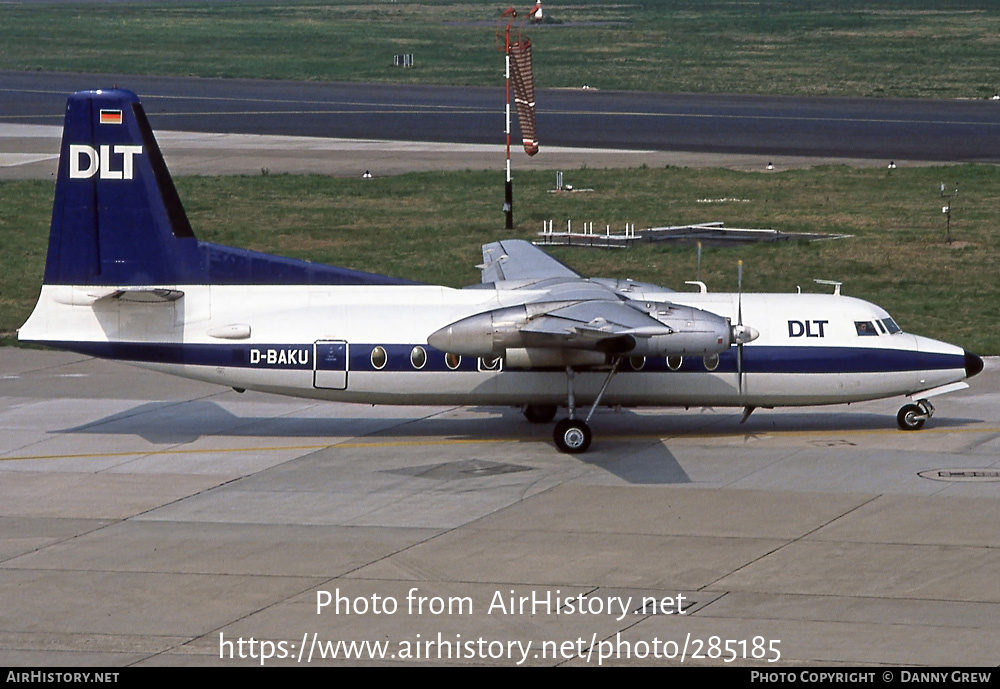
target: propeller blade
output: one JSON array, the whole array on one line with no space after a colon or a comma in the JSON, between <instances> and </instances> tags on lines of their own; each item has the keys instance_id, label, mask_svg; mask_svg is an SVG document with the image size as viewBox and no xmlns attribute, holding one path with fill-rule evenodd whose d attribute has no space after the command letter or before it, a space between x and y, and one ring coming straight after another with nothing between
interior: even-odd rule
<instances>
[{"instance_id":1,"label":"propeller blade","mask_svg":"<svg viewBox=\"0 0 1000 689\"><path fill-rule=\"evenodd\" d=\"M738 390L740 395L742 395L743 387L743 368L742 364L743 352L743 344L739 343L737 346L737 361L738 383Z\"/></svg>"},{"instance_id":2,"label":"propeller blade","mask_svg":"<svg viewBox=\"0 0 1000 689\"><path fill-rule=\"evenodd\" d=\"M742 318L742 286L743 264L742 260L738 260L738 325L742 326L743 323Z\"/></svg>"},{"instance_id":3,"label":"propeller blade","mask_svg":"<svg viewBox=\"0 0 1000 689\"><path fill-rule=\"evenodd\" d=\"M742 333L743 329L742 310L742 287L743 263L741 259L738 262L738 320L737 329ZM743 387L743 342L737 337L737 362L738 384L738 392L742 397Z\"/></svg>"}]
</instances>

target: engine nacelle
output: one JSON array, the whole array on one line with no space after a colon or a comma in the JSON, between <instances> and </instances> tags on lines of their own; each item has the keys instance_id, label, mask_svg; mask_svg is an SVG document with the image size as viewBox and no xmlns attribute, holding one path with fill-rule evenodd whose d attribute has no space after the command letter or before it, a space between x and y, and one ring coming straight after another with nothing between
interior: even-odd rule
<instances>
[{"instance_id":1,"label":"engine nacelle","mask_svg":"<svg viewBox=\"0 0 1000 689\"><path fill-rule=\"evenodd\" d=\"M727 318L696 308L656 302L629 302L629 306L650 318L637 320L635 328L602 321L598 317L589 323L566 320L566 332L534 331L530 328L533 319L550 315L567 318L556 312L580 301L536 303L504 308L469 316L443 327L428 337L428 343L439 350L464 356L487 357L507 356L511 350L532 351L534 355L515 354L525 368L565 365L599 365L605 356L700 356L722 352L737 341L735 329ZM579 351L595 354L586 362L569 362L565 355L541 355L542 351ZM625 317L622 322L627 323L634 319ZM739 333L746 337L748 328Z\"/></svg>"},{"instance_id":2,"label":"engine nacelle","mask_svg":"<svg viewBox=\"0 0 1000 689\"><path fill-rule=\"evenodd\" d=\"M671 305L651 304L647 310L650 316L658 320L670 329L670 333L635 338L635 345L632 350L624 353L630 356L662 357L677 356L700 356L724 352L733 342L731 325L729 319L696 308Z\"/></svg>"},{"instance_id":3,"label":"engine nacelle","mask_svg":"<svg viewBox=\"0 0 1000 689\"><path fill-rule=\"evenodd\" d=\"M506 350L511 347L519 347L523 345L519 328L529 320L528 309L524 306L517 306L478 314L464 318L440 329L428 337L428 344L438 350L471 357L503 356Z\"/></svg>"}]
</instances>

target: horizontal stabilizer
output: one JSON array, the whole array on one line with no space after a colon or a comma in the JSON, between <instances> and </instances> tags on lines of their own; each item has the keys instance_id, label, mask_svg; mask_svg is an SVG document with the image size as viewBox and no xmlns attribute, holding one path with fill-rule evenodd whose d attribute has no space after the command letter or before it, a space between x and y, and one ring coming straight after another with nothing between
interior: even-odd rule
<instances>
[{"instance_id":1,"label":"horizontal stabilizer","mask_svg":"<svg viewBox=\"0 0 1000 689\"><path fill-rule=\"evenodd\" d=\"M150 287L146 288L128 287L114 292L106 298L117 299L124 302L147 303L163 303L175 301L184 296L184 292L176 289L158 288Z\"/></svg>"}]
</instances>

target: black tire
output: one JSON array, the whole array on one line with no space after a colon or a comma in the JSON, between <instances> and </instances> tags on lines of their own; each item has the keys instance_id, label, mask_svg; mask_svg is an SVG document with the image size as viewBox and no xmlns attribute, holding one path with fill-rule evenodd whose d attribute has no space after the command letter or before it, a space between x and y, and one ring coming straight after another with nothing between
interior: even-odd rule
<instances>
[{"instance_id":1,"label":"black tire","mask_svg":"<svg viewBox=\"0 0 1000 689\"><path fill-rule=\"evenodd\" d=\"M554 405L535 405L529 404L524 407L523 412L524 416L530 423L537 424L549 423L553 420L557 412L557 407Z\"/></svg>"},{"instance_id":2,"label":"black tire","mask_svg":"<svg viewBox=\"0 0 1000 689\"><path fill-rule=\"evenodd\" d=\"M554 432L554 438L557 448L562 452L570 454L579 454L585 452L591 444L592 435L588 425L582 421L574 419L565 419L556 424Z\"/></svg>"},{"instance_id":3,"label":"black tire","mask_svg":"<svg viewBox=\"0 0 1000 689\"><path fill-rule=\"evenodd\" d=\"M923 426L925 422L925 411L919 406L915 404L907 404L900 409L897 415L897 424L900 429L906 431L913 431L920 430Z\"/></svg>"}]
</instances>

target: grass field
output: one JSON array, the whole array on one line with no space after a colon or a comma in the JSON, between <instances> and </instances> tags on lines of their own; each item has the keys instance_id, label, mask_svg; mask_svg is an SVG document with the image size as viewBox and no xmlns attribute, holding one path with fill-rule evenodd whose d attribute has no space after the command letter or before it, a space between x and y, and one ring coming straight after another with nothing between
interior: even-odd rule
<instances>
[{"instance_id":1,"label":"grass field","mask_svg":"<svg viewBox=\"0 0 1000 689\"><path fill-rule=\"evenodd\" d=\"M734 290L737 259L744 259L748 291L814 290L813 278L842 279L845 292L888 307L903 327L987 354L1000 354L1000 242L993 229L1000 204L1000 175L995 167L966 166L868 171L834 167L772 174L678 169L573 172L568 182L596 190L589 194L552 196L552 173L517 173L517 236L531 237L545 220L645 226L719 220L731 225L856 235L844 241L705 250L703 276L713 290ZM900 97L989 97L1000 83L995 57L1000 47L1000 2L935 0L811 0L614 2L579 0L545 2L549 23L526 29L534 44L536 80L541 87L589 85L606 89ZM238 2L102 3L4 3L0 12L0 69L79 71L320 80L500 85L500 56L494 49L496 19L504 4L370 0L271 2L244 0ZM195 230L204 239L452 286L478 282L479 245L504 236L495 174L466 172L365 180L291 176L187 178L178 182ZM0 281L0 332L5 343L30 310L40 284L53 189L47 182L0 183L0 234L4 239ZM553 253L585 274L635 278L677 287L695 275L695 249L650 246L621 251L558 250ZM938 184L962 188L953 210L953 244L946 247ZM406 70L391 67L393 53L414 52L417 67Z\"/></svg>"},{"instance_id":2,"label":"grass field","mask_svg":"<svg viewBox=\"0 0 1000 689\"><path fill-rule=\"evenodd\" d=\"M368 180L314 176L196 177L178 179L179 191L200 239L457 287L479 281L480 244L510 236L531 238L549 218L564 226L566 219L621 228L626 221L645 226L719 220L731 226L768 227L788 231L849 233L855 238L835 241L704 249L702 277L715 292L736 290L736 260L744 260L746 291L826 291L813 278L843 280L843 293L876 302L888 309L904 329L949 341L984 354L1000 354L1000 238L995 229L1000 199L1000 173L990 166L882 170L829 167L774 173L682 169L584 170L571 173L566 181L594 193L551 195L552 174L519 172L515 182L516 231L502 231L501 188L493 172L429 173ZM28 315L40 286L53 188L45 182L0 183L0 232L5 237L0 288L0 330L9 335ZM645 280L677 288L695 275L695 248L659 245L620 250L559 249L551 252L584 274ZM945 245L939 183L961 186L953 207L952 246Z\"/></svg>"},{"instance_id":3,"label":"grass field","mask_svg":"<svg viewBox=\"0 0 1000 689\"><path fill-rule=\"evenodd\" d=\"M602 0L546 1L547 23L525 29L533 43L536 79L540 87L578 87L585 83L602 89L887 97L979 98L993 96L1000 86L996 57L1000 44L1000 4L993 0L813 0L608 2ZM0 69L268 78L277 79L501 85L502 58L494 49L497 16L507 3L365 0L270 2L245 0L238 2L107 3L63 4L4 2L0 14ZM414 69L392 68L392 55L405 52L415 54Z\"/></svg>"}]
</instances>

